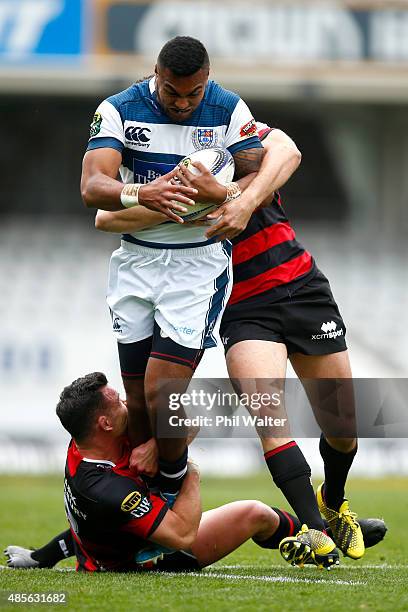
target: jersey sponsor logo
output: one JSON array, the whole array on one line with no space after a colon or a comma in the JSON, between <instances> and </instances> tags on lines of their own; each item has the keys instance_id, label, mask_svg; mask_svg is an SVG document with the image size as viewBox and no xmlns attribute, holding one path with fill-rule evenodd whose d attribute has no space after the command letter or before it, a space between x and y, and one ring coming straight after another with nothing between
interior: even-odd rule
<instances>
[{"instance_id":1,"label":"jersey sponsor logo","mask_svg":"<svg viewBox=\"0 0 408 612\"><path fill-rule=\"evenodd\" d=\"M125 129L125 135L126 141L139 146L146 148L150 147L150 138L151 128L145 127L130 125Z\"/></svg>"},{"instance_id":2,"label":"jersey sponsor logo","mask_svg":"<svg viewBox=\"0 0 408 612\"><path fill-rule=\"evenodd\" d=\"M122 331L119 320L120 321L119 317L114 317L112 326L113 330L114 331L118 333L122 333Z\"/></svg>"},{"instance_id":3,"label":"jersey sponsor logo","mask_svg":"<svg viewBox=\"0 0 408 612\"><path fill-rule=\"evenodd\" d=\"M192 134L192 140L194 147L198 150L205 148L212 148L217 146L218 140L218 134L211 128L196 128Z\"/></svg>"},{"instance_id":4,"label":"jersey sponsor logo","mask_svg":"<svg viewBox=\"0 0 408 612\"><path fill-rule=\"evenodd\" d=\"M102 118L101 114L97 111L94 115L93 120L90 126L90 138L95 137L100 131L101 130Z\"/></svg>"},{"instance_id":5,"label":"jersey sponsor logo","mask_svg":"<svg viewBox=\"0 0 408 612\"><path fill-rule=\"evenodd\" d=\"M337 326L335 322L334 321L330 321L332 322L323 323L321 327L321 329L324 333L333 332L336 330Z\"/></svg>"},{"instance_id":6,"label":"jersey sponsor logo","mask_svg":"<svg viewBox=\"0 0 408 612\"><path fill-rule=\"evenodd\" d=\"M131 512L138 507L141 502L142 498L142 494L138 491L134 491L127 495L124 499L121 504L121 510L124 512Z\"/></svg>"},{"instance_id":7,"label":"jersey sponsor logo","mask_svg":"<svg viewBox=\"0 0 408 612\"><path fill-rule=\"evenodd\" d=\"M312 335L311 340L315 340L334 339L344 334L343 328L337 329L337 324L333 321L329 321L331 322L326 322L321 325L321 329L323 332L323 334L316 334Z\"/></svg>"},{"instance_id":8,"label":"jersey sponsor logo","mask_svg":"<svg viewBox=\"0 0 408 612\"><path fill-rule=\"evenodd\" d=\"M172 325L173 328L176 332L187 335L193 335L196 330L197 329L187 327L185 326L178 326Z\"/></svg>"},{"instance_id":9,"label":"jersey sponsor logo","mask_svg":"<svg viewBox=\"0 0 408 612\"><path fill-rule=\"evenodd\" d=\"M251 120L241 127L240 131L240 135L242 138L247 137L253 136L257 134L257 128L255 120L252 118Z\"/></svg>"},{"instance_id":10,"label":"jersey sponsor logo","mask_svg":"<svg viewBox=\"0 0 408 612\"><path fill-rule=\"evenodd\" d=\"M144 497L139 504L136 509L133 510L129 513L135 518L142 518L142 517L150 512L152 508L152 504L150 500L146 497Z\"/></svg>"},{"instance_id":11,"label":"jersey sponsor logo","mask_svg":"<svg viewBox=\"0 0 408 612\"><path fill-rule=\"evenodd\" d=\"M144 160L140 160L134 157L133 162L133 166L134 182L137 183L146 184L170 172L174 168L174 164L170 164L158 162L152 162Z\"/></svg>"}]
</instances>

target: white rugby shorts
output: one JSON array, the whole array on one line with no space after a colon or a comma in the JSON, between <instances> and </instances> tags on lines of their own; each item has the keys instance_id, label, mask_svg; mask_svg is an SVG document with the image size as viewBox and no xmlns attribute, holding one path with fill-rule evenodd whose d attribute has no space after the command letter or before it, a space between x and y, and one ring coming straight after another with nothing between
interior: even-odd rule
<instances>
[{"instance_id":1,"label":"white rugby shorts","mask_svg":"<svg viewBox=\"0 0 408 612\"><path fill-rule=\"evenodd\" d=\"M159 325L163 334L182 346L195 349L208 348L216 346L220 321L232 289L231 243L216 243L195 248L181 249L157 249L138 245L122 240L121 247L112 254L110 263L107 302L111 312L113 331L118 343L133 343L153 335L154 320Z\"/></svg>"}]
</instances>

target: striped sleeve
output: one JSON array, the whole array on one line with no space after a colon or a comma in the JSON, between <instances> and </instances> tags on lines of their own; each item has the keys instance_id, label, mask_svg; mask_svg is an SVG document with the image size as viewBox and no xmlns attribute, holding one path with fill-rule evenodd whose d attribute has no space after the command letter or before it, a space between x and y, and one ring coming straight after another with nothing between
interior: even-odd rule
<instances>
[{"instance_id":1,"label":"striped sleeve","mask_svg":"<svg viewBox=\"0 0 408 612\"><path fill-rule=\"evenodd\" d=\"M257 148L262 148L262 145L258 136L256 123L248 107L244 101L240 99L239 100L231 116L231 120L226 133L225 146L230 152L232 154L244 149Z\"/></svg>"}]
</instances>

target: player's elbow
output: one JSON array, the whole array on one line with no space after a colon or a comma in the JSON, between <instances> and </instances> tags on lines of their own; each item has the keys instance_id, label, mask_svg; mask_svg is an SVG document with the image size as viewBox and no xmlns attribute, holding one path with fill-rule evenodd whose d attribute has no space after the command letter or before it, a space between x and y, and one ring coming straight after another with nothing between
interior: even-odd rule
<instances>
[{"instance_id":1,"label":"player's elbow","mask_svg":"<svg viewBox=\"0 0 408 612\"><path fill-rule=\"evenodd\" d=\"M187 550L191 548L196 538L197 534L197 530L191 530L184 533L174 534L173 538L173 543L172 548L179 550Z\"/></svg>"},{"instance_id":2,"label":"player's elbow","mask_svg":"<svg viewBox=\"0 0 408 612\"><path fill-rule=\"evenodd\" d=\"M302 160L302 155L300 151L295 144L296 143L283 143L280 145L282 152L282 154L286 154L288 160L295 168L299 167Z\"/></svg>"},{"instance_id":3,"label":"player's elbow","mask_svg":"<svg viewBox=\"0 0 408 612\"><path fill-rule=\"evenodd\" d=\"M97 207L97 203L94 197L92 189L89 180L82 179L81 182L80 188L82 200L84 204L87 208L93 208Z\"/></svg>"},{"instance_id":4,"label":"player's elbow","mask_svg":"<svg viewBox=\"0 0 408 612\"><path fill-rule=\"evenodd\" d=\"M191 548L196 538L198 529L198 521L191 522L191 516L189 521L177 517L176 519L171 521L171 525L164 526L160 526L152 538L158 544L177 550L185 550Z\"/></svg>"},{"instance_id":5,"label":"player's elbow","mask_svg":"<svg viewBox=\"0 0 408 612\"><path fill-rule=\"evenodd\" d=\"M302 159L302 155L300 151L294 143L281 143L279 147L271 152L272 157L280 155L282 159L285 159L285 162L292 171L292 173L297 170L301 163Z\"/></svg>"},{"instance_id":6,"label":"player's elbow","mask_svg":"<svg viewBox=\"0 0 408 612\"><path fill-rule=\"evenodd\" d=\"M300 165L302 161L302 154L299 149L295 146L294 145L292 152L293 163L297 169Z\"/></svg>"},{"instance_id":7,"label":"player's elbow","mask_svg":"<svg viewBox=\"0 0 408 612\"><path fill-rule=\"evenodd\" d=\"M198 526L195 522L193 524L190 519L189 521L180 521L177 527L172 534L173 543L173 547L179 550L185 550L191 548L197 536Z\"/></svg>"},{"instance_id":8,"label":"player's elbow","mask_svg":"<svg viewBox=\"0 0 408 612\"><path fill-rule=\"evenodd\" d=\"M94 201L90 192L87 188L83 188L82 190L81 188L81 194L82 200L86 208L95 208L97 205L95 201Z\"/></svg>"},{"instance_id":9,"label":"player's elbow","mask_svg":"<svg viewBox=\"0 0 408 612\"><path fill-rule=\"evenodd\" d=\"M91 199L89 190L86 184L85 185L81 183L81 194L82 200L84 204L87 208L91 208L92 207L91 203Z\"/></svg>"}]
</instances>

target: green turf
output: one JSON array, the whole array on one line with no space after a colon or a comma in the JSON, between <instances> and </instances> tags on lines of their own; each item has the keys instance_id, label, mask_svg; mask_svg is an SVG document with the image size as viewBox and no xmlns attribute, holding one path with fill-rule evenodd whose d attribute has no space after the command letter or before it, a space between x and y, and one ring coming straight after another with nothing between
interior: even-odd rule
<instances>
[{"instance_id":1,"label":"green turf","mask_svg":"<svg viewBox=\"0 0 408 612\"><path fill-rule=\"evenodd\" d=\"M69 602L66 606L40 605L0 605L0 609L90 610L116 612L138 610L217 611L319 611L344 612L358 610L369 611L408 610L408 541L407 537L408 479L388 479L384 480L355 480L350 482L348 492L353 507L362 516L383 516L390 528L385 541L375 548L369 549L361 562L344 560L339 568L331 572L320 571L315 568L298 569L287 566L275 551L266 551L249 543L199 576L145 575L83 575L47 570L22 571L8 570L0 571L0 590L3 596L5 591L46 593L65 591ZM0 480L0 547L11 543L38 547L66 527L62 503L62 479L54 477L28 477L2 476ZM203 478L202 489L205 509L235 499L260 499L272 505L283 505L282 498L272 485L266 473L254 479L218 479ZM73 567L72 562L66 561L59 567Z\"/></svg>"}]
</instances>

